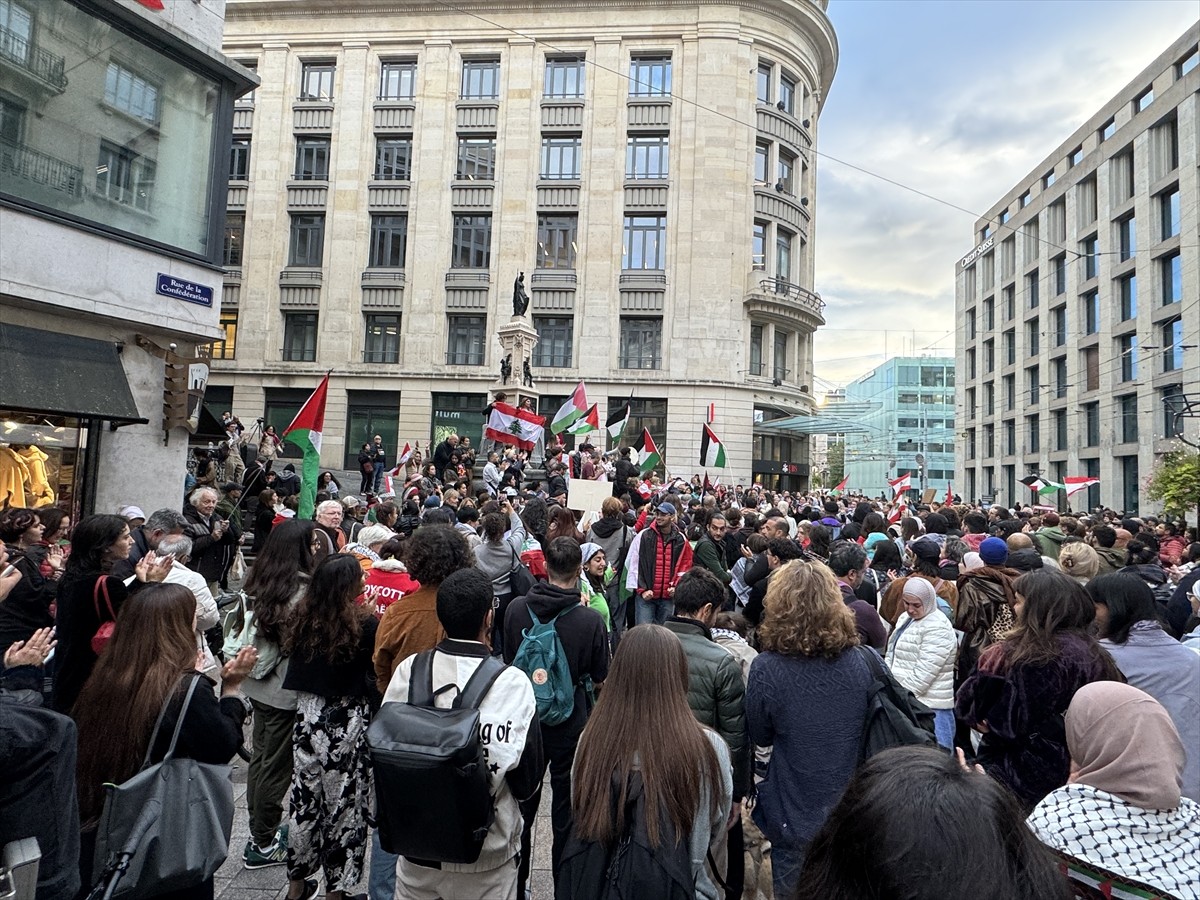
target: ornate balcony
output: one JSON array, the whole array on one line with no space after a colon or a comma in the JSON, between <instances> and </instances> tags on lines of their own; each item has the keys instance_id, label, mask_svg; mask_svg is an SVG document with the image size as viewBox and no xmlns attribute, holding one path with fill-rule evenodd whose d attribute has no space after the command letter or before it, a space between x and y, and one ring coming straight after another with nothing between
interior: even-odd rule
<instances>
[{"instance_id":1,"label":"ornate balcony","mask_svg":"<svg viewBox=\"0 0 1200 900\"><path fill-rule=\"evenodd\" d=\"M65 91L68 82L65 72L65 59L35 46L29 39L5 27L0 27L0 60L42 86L60 94Z\"/></svg>"},{"instance_id":2,"label":"ornate balcony","mask_svg":"<svg viewBox=\"0 0 1200 900\"><path fill-rule=\"evenodd\" d=\"M0 139L0 175L21 179L78 200L82 198L83 170L79 167L21 144Z\"/></svg>"}]
</instances>

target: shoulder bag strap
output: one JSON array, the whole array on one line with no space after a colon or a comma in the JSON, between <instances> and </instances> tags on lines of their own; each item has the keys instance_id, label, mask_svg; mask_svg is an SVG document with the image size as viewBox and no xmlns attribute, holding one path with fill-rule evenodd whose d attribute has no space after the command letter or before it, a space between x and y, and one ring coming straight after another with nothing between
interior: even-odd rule
<instances>
[{"instance_id":1,"label":"shoulder bag strap","mask_svg":"<svg viewBox=\"0 0 1200 900\"><path fill-rule=\"evenodd\" d=\"M93 594L94 605L98 619L104 621L100 612L99 599L102 594L110 617L109 621L115 622L116 615L112 607L111 601L107 585L107 576L101 574L94 585Z\"/></svg>"},{"instance_id":2,"label":"shoulder bag strap","mask_svg":"<svg viewBox=\"0 0 1200 900\"><path fill-rule=\"evenodd\" d=\"M489 656L482 661L453 702L452 708L477 708L491 688L494 682L506 668L505 664L495 657Z\"/></svg>"},{"instance_id":3,"label":"shoulder bag strap","mask_svg":"<svg viewBox=\"0 0 1200 900\"><path fill-rule=\"evenodd\" d=\"M869 672L875 680L880 681L886 680L886 676L881 670L881 665L876 655L871 648L862 645L858 645L859 654L864 660L868 668Z\"/></svg>"},{"instance_id":4,"label":"shoulder bag strap","mask_svg":"<svg viewBox=\"0 0 1200 900\"><path fill-rule=\"evenodd\" d=\"M186 693L171 740L166 756L163 761L173 758L174 753L183 722L200 677L200 672L184 674L183 678L191 677L191 682ZM143 770L149 766L152 752L165 714L174 697L175 691L170 691L167 696L154 726L142 765Z\"/></svg>"},{"instance_id":5,"label":"shoulder bag strap","mask_svg":"<svg viewBox=\"0 0 1200 900\"><path fill-rule=\"evenodd\" d=\"M416 706L432 706L434 700L432 679L433 675L433 650L418 653L410 671L409 682L409 691L408 704Z\"/></svg>"}]
</instances>

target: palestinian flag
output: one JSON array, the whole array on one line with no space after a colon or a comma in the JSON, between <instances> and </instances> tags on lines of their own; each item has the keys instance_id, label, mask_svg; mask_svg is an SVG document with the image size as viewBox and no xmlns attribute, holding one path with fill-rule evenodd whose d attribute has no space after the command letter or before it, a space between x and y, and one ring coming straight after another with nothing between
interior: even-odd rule
<instances>
[{"instance_id":1,"label":"palestinian flag","mask_svg":"<svg viewBox=\"0 0 1200 900\"><path fill-rule=\"evenodd\" d=\"M504 402L494 402L485 430L484 436L497 442L512 445L531 452L538 441L543 437L545 418L523 408L518 408Z\"/></svg>"},{"instance_id":2,"label":"palestinian flag","mask_svg":"<svg viewBox=\"0 0 1200 900\"><path fill-rule=\"evenodd\" d=\"M1035 493L1042 496L1054 493L1060 490L1064 489L1065 485L1043 479L1035 475L1031 475L1020 479L1020 482L1028 487Z\"/></svg>"},{"instance_id":3,"label":"palestinian flag","mask_svg":"<svg viewBox=\"0 0 1200 900\"><path fill-rule=\"evenodd\" d=\"M618 444L631 416L631 402L627 401L626 403L610 412L606 420L606 429L613 444Z\"/></svg>"},{"instance_id":4,"label":"palestinian flag","mask_svg":"<svg viewBox=\"0 0 1200 900\"><path fill-rule=\"evenodd\" d=\"M700 465L706 468L711 467L722 468L726 467L726 456L723 445L712 430L705 424L702 428L702 434L700 446Z\"/></svg>"},{"instance_id":5,"label":"palestinian flag","mask_svg":"<svg viewBox=\"0 0 1200 900\"><path fill-rule=\"evenodd\" d=\"M1100 483L1100 478L1092 476L1067 476L1065 479L1065 486L1067 497Z\"/></svg>"},{"instance_id":6,"label":"palestinian flag","mask_svg":"<svg viewBox=\"0 0 1200 900\"><path fill-rule=\"evenodd\" d=\"M573 435L579 435L588 433L599 430L598 408L596 404L592 404L584 415L577 419L566 429L567 433Z\"/></svg>"},{"instance_id":7,"label":"palestinian flag","mask_svg":"<svg viewBox=\"0 0 1200 900\"><path fill-rule=\"evenodd\" d=\"M329 377L328 373L306 401L282 435L282 439L300 448L304 452L301 474L301 486L297 516L302 519L312 519L315 507L315 498L320 467L320 453Z\"/></svg>"},{"instance_id":8,"label":"palestinian flag","mask_svg":"<svg viewBox=\"0 0 1200 900\"><path fill-rule=\"evenodd\" d=\"M551 432L556 435L564 431L588 411L585 386L582 380L577 386L571 397L559 408L552 421L550 428Z\"/></svg>"},{"instance_id":9,"label":"palestinian flag","mask_svg":"<svg viewBox=\"0 0 1200 900\"><path fill-rule=\"evenodd\" d=\"M640 439L632 446L638 455L640 473L645 476L662 463L662 457L648 430L644 429Z\"/></svg>"},{"instance_id":10,"label":"palestinian flag","mask_svg":"<svg viewBox=\"0 0 1200 900\"><path fill-rule=\"evenodd\" d=\"M894 491L894 495L903 493L911 489L911 473L907 473L895 479L888 482Z\"/></svg>"},{"instance_id":11,"label":"palestinian flag","mask_svg":"<svg viewBox=\"0 0 1200 900\"><path fill-rule=\"evenodd\" d=\"M843 480L830 491L830 495L836 495L840 496L845 490L848 484L849 476L847 475Z\"/></svg>"}]
</instances>

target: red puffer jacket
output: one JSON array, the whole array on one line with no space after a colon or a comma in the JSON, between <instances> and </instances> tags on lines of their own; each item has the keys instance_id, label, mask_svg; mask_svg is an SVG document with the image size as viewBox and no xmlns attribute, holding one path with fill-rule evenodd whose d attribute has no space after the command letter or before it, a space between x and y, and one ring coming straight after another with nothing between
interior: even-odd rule
<instances>
[{"instance_id":1,"label":"red puffer jacket","mask_svg":"<svg viewBox=\"0 0 1200 900\"><path fill-rule=\"evenodd\" d=\"M406 595L418 590L420 586L408 573L403 563L394 559L384 559L374 563L366 575L362 602L370 604L376 618L381 618L388 607Z\"/></svg>"}]
</instances>

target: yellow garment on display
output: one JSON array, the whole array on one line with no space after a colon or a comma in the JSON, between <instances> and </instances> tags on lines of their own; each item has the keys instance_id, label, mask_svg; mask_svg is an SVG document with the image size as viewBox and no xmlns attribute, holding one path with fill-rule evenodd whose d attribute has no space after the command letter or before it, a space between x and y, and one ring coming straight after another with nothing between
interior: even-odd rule
<instances>
[{"instance_id":1,"label":"yellow garment on display","mask_svg":"<svg viewBox=\"0 0 1200 900\"><path fill-rule=\"evenodd\" d=\"M26 461L9 446L0 446L0 508L9 507L23 507L25 503L25 485L29 480L30 476Z\"/></svg>"},{"instance_id":2,"label":"yellow garment on display","mask_svg":"<svg viewBox=\"0 0 1200 900\"><path fill-rule=\"evenodd\" d=\"M25 461L28 469L29 483L28 491L34 497L31 506L35 508L49 506L55 503L56 495L49 482L46 469L46 461L50 456L36 446L29 445L22 451L16 451Z\"/></svg>"}]
</instances>

